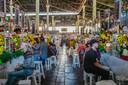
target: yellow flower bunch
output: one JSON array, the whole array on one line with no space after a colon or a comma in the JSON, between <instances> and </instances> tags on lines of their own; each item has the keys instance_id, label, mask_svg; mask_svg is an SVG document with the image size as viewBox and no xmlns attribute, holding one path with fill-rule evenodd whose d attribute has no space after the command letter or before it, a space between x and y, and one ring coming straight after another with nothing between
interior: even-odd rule
<instances>
[{"instance_id":1,"label":"yellow flower bunch","mask_svg":"<svg viewBox=\"0 0 128 85\"><path fill-rule=\"evenodd\" d=\"M16 46L17 47L21 46L20 45L21 39L20 41L20 36L17 34L16 34L12 36L12 39Z\"/></svg>"},{"instance_id":2,"label":"yellow flower bunch","mask_svg":"<svg viewBox=\"0 0 128 85\"><path fill-rule=\"evenodd\" d=\"M0 46L0 56L2 54L4 50L4 46Z\"/></svg>"},{"instance_id":3,"label":"yellow flower bunch","mask_svg":"<svg viewBox=\"0 0 128 85\"><path fill-rule=\"evenodd\" d=\"M4 45L4 35L0 34L0 45Z\"/></svg>"},{"instance_id":4,"label":"yellow flower bunch","mask_svg":"<svg viewBox=\"0 0 128 85\"><path fill-rule=\"evenodd\" d=\"M122 46L124 42L127 42L127 37L123 35L119 35L117 38L117 40L120 46Z\"/></svg>"},{"instance_id":5,"label":"yellow flower bunch","mask_svg":"<svg viewBox=\"0 0 128 85\"><path fill-rule=\"evenodd\" d=\"M33 45L35 42L34 36L31 34L28 35L28 36L30 40L30 44Z\"/></svg>"},{"instance_id":6,"label":"yellow flower bunch","mask_svg":"<svg viewBox=\"0 0 128 85\"><path fill-rule=\"evenodd\" d=\"M24 36L23 41L26 42L28 41L28 36Z\"/></svg>"}]
</instances>

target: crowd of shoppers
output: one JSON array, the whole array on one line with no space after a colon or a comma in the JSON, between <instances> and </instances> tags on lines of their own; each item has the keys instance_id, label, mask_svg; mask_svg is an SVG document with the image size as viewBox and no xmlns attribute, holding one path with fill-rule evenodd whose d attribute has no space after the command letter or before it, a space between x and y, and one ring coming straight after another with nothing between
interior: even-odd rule
<instances>
[{"instance_id":1,"label":"crowd of shoppers","mask_svg":"<svg viewBox=\"0 0 128 85\"><path fill-rule=\"evenodd\" d=\"M42 61L42 64L45 65L45 61L48 60L46 59L52 56L57 56L58 52L58 47L63 47L64 44L66 46L68 51L72 52L72 53L66 55L72 57L73 55L73 51L75 51L77 52L79 56L80 64L83 65L84 69L85 72L94 74L96 79L96 82L99 76L101 76L101 80L107 80L109 79L110 71L111 71L117 75L122 75L127 77L128 73L127 65L128 67L128 62L120 58L113 54L113 50L112 45L114 43L105 42L106 46L105 46L103 51L102 52L100 48L99 50L99 43L104 43L104 40L100 40L99 36L97 35L81 36L73 35L73 37L71 33L71 35L54 36L44 35L40 36L42 37L37 36L33 39L35 39L35 41L33 45L30 45L30 41L29 40L26 42L23 41L21 47L24 51L24 58L25 60L23 64L21 65L17 65L17 66L14 72L10 72L8 76L8 80L6 84L7 85L16 85L17 81L18 81L25 78L33 73L34 68L33 61ZM122 70L123 68L123 72Z\"/></svg>"}]
</instances>

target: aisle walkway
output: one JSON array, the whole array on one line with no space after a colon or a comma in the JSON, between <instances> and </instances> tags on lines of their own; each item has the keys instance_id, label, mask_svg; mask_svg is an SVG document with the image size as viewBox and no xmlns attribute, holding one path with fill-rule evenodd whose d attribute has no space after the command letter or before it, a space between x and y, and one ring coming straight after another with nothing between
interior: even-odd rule
<instances>
[{"instance_id":1,"label":"aisle walkway","mask_svg":"<svg viewBox=\"0 0 128 85\"><path fill-rule=\"evenodd\" d=\"M58 60L59 58L59 65L54 69L53 69L50 71L46 73L46 79L42 81L42 85L84 85L83 82L83 78L82 69L76 68L75 70L72 66L72 60L71 56L69 59L69 57L67 58L66 52L66 48L62 48L64 49L60 49L60 54Z\"/></svg>"}]
</instances>

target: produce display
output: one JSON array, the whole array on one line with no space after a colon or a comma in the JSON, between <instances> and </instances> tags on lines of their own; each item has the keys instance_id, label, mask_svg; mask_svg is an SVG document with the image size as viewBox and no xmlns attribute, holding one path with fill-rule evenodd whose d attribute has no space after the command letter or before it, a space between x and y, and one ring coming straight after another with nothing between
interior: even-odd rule
<instances>
[{"instance_id":1,"label":"produce display","mask_svg":"<svg viewBox=\"0 0 128 85\"><path fill-rule=\"evenodd\" d=\"M4 49L4 37L1 33L0 35L0 55L3 53Z\"/></svg>"},{"instance_id":2,"label":"produce display","mask_svg":"<svg viewBox=\"0 0 128 85\"><path fill-rule=\"evenodd\" d=\"M14 36L13 34L11 39L12 43L15 43L15 48L19 48L21 41L20 36L18 34L14 34Z\"/></svg>"},{"instance_id":3,"label":"produce display","mask_svg":"<svg viewBox=\"0 0 128 85\"><path fill-rule=\"evenodd\" d=\"M127 35L122 35L124 34L117 36L117 40L120 46L124 46L123 45L125 42L128 47L128 35L127 37L128 33Z\"/></svg>"},{"instance_id":4,"label":"produce display","mask_svg":"<svg viewBox=\"0 0 128 85\"><path fill-rule=\"evenodd\" d=\"M4 43L5 45L4 40L4 38L5 36L1 34L0 35L0 64L6 63L8 61L13 58L16 58L24 54L24 51L20 49L20 46L22 42L22 38L23 40L23 42L27 42L29 41L32 46L35 42L35 38L36 36L32 34L29 34L20 36L20 34L11 34L10 39L9 37L10 41L10 44L14 44L14 48L13 46L11 49L15 48L16 49L10 52L9 51L4 49ZM121 53L121 52L124 48L121 47L125 44L128 48L128 33L126 34L115 34L116 36L116 42L114 45L113 40L113 34L116 32L103 31L99 33L96 35L100 37L96 39L100 40L99 41L99 46L98 48L100 52L104 52L105 50L106 43L107 43L111 42L113 45L113 46L115 50L116 48L119 53ZM51 37L50 35L47 35L43 37L45 38L47 43L49 43L51 41ZM120 49L117 49L117 45L118 42L119 47L123 49L120 50ZM40 42L40 38L38 36L38 38ZM77 35L76 40L78 37ZM86 34L85 38L87 36ZM84 39L84 36L83 37Z\"/></svg>"},{"instance_id":5,"label":"produce display","mask_svg":"<svg viewBox=\"0 0 128 85\"><path fill-rule=\"evenodd\" d=\"M29 34L28 37L30 41L30 43L32 46L35 42L34 36L31 34Z\"/></svg>"},{"instance_id":6,"label":"produce display","mask_svg":"<svg viewBox=\"0 0 128 85\"><path fill-rule=\"evenodd\" d=\"M10 43L11 44L13 44L15 48L11 48L11 49L15 49L16 47L16 50L15 51L11 51L11 53L7 48L5 51L4 47L4 43L5 45L4 38L7 37L1 34L0 35L0 65L4 63L5 63L13 58L19 57L20 56L24 54L22 50L19 50L20 45L21 41L20 36L17 34L13 34L9 37L11 38L7 38L10 39ZM6 42L9 43L7 41L9 41L8 39Z\"/></svg>"}]
</instances>

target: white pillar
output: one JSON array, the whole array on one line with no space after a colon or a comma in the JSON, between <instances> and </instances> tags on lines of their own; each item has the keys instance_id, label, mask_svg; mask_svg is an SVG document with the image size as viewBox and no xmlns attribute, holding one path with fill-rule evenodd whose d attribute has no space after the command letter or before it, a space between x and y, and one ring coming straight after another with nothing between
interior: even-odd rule
<instances>
[{"instance_id":1,"label":"white pillar","mask_svg":"<svg viewBox=\"0 0 128 85\"><path fill-rule=\"evenodd\" d=\"M49 1L47 0L46 8L47 14L47 29L45 30L49 30L49 9L50 5L49 7Z\"/></svg>"},{"instance_id":2,"label":"white pillar","mask_svg":"<svg viewBox=\"0 0 128 85\"><path fill-rule=\"evenodd\" d=\"M6 0L4 0L4 16L6 19ZM6 50L7 45L6 47L6 36L4 39L4 47ZM6 35L6 24L4 27L4 35ZM5 19L4 22L5 23L6 23Z\"/></svg>"},{"instance_id":3,"label":"white pillar","mask_svg":"<svg viewBox=\"0 0 128 85\"><path fill-rule=\"evenodd\" d=\"M81 16L77 15L77 21L76 26L78 27L76 27L78 34L80 34L79 25L80 22L79 17Z\"/></svg>"},{"instance_id":4,"label":"white pillar","mask_svg":"<svg viewBox=\"0 0 128 85\"><path fill-rule=\"evenodd\" d=\"M83 20L83 26L85 23L85 6L83 6L83 16L82 14Z\"/></svg>"},{"instance_id":5,"label":"white pillar","mask_svg":"<svg viewBox=\"0 0 128 85\"><path fill-rule=\"evenodd\" d=\"M121 21L122 9L122 5L121 0L119 0L119 20Z\"/></svg>"},{"instance_id":6,"label":"white pillar","mask_svg":"<svg viewBox=\"0 0 128 85\"><path fill-rule=\"evenodd\" d=\"M13 4L12 0L10 0L10 10L11 18L13 15Z\"/></svg>"},{"instance_id":7,"label":"white pillar","mask_svg":"<svg viewBox=\"0 0 128 85\"><path fill-rule=\"evenodd\" d=\"M102 30L101 29L100 27L101 27L101 13L99 10L98 15L98 19L99 19L98 23L99 23L98 27L98 31ZM99 26L99 25L100 25L100 26Z\"/></svg>"},{"instance_id":8,"label":"white pillar","mask_svg":"<svg viewBox=\"0 0 128 85\"><path fill-rule=\"evenodd\" d=\"M93 0L93 21L95 21L96 17L96 8L97 10L96 5L96 0Z\"/></svg>"},{"instance_id":9,"label":"white pillar","mask_svg":"<svg viewBox=\"0 0 128 85\"><path fill-rule=\"evenodd\" d=\"M56 17L52 16L52 31L55 30L55 18Z\"/></svg>"},{"instance_id":10,"label":"white pillar","mask_svg":"<svg viewBox=\"0 0 128 85\"><path fill-rule=\"evenodd\" d=\"M13 4L12 0L10 0L10 15L11 13L10 20L14 19L13 18ZM10 26L11 31L14 30L13 27L13 21L12 23L11 21Z\"/></svg>"},{"instance_id":11,"label":"white pillar","mask_svg":"<svg viewBox=\"0 0 128 85\"><path fill-rule=\"evenodd\" d=\"M81 29L82 31L82 33L84 33L85 25L84 27L85 23L85 6L83 4L83 14L82 15L83 19L82 23L83 21L83 28Z\"/></svg>"},{"instance_id":12,"label":"white pillar","mask_svg":"<svg viewBox=\"0 0 128 85\"><path fill-rule=\"evenodd\" d=\"M40 4L40 0L36 0L36 29L38 33L39 31L39 13L40 7L39 9L40 5L39 2Z\"/></svg>"}]
</instances>

